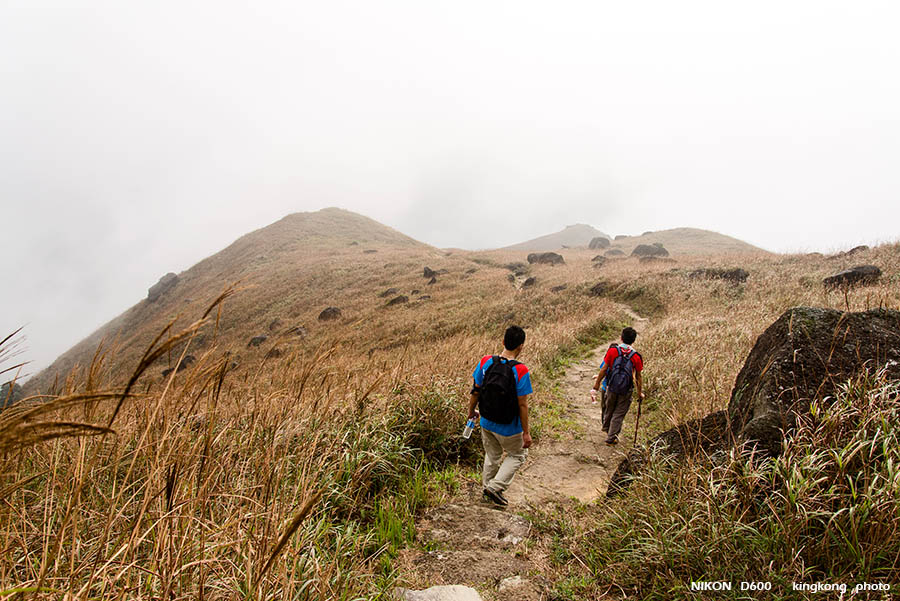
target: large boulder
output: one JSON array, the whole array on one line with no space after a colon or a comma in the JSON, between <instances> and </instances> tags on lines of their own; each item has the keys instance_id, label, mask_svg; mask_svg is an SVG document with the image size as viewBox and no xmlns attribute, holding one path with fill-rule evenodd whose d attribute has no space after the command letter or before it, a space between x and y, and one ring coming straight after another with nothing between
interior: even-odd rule
<instances>
[{"instance_id":1,"label":"large boulder","mask_svg":"<svg viewBox=\"0 0 900 601\"><path fill-rule=\"evenodd\" d=\"M148 289L147 301L151 302L155 302L163 295L170 291L176 285L179 280L178 276L174 273L170 272L160 278L160 280L154 285Z\"/></svg>"},{"instance_id":2,"label":"large boulder","mask_svg":"<svg viewBox=\"0 0 900 601\"><path fill-rule=\"evenodd\" d=\"M592 265L596 268L600 268L604 266L607 261L607 257L601 255L597 255L592 258Z\"/></svg>"},{"instance_id":3,"label":"large boulder","mask_svg":"<svg viewBox=\"0 0 900 601\"><path fill-rule=\"evenodd\" d=\"M553 265L564 264L565 262L563 257L557 253L553 252L543 252L539 253L530 253L527 257L528 264L548 264Z\"/></svg>"},{"instance_id":4,"label":"large boulder","mask_svg":"<svg viewBox=\"0 0 900 601\"><path fill-rule=\"evenodd\" d=\"M589 249L593 250L605 248L609 247L611 243L609 239L605 237L595 237L591 239L589 245Z\"/></svg>"},{"instance_id":5,"label":"large boulder","mask_svg":"<svg viewBox=\"0 0 900 601\"><path fill-rule=\"evenodd\" d=\"M423 277L426 278L434 278L437 273L437 272L426 266L423 271Z\"/></svg>"},{"instance_id":6,"label":"large boulder","mask_svg":"<svg viewBox=\"0 0 900 601\"><path fill-rule=\"evenodd\" d=\"M342 314L340 309L336 307L328 307L319 314L318 319L320 321L331 321L336 320L340 318Z\"/></svg>"},{"instance_id":7,"label":"large boulder","mask_svg":"<svg viewBox=\"0 0 900 601\"><path fill-rule=\"evenodd\" d=\"M813 398L826 403L841 384L865 371L883 370L887 378L900 381L900 312L882 309L856 313L849 313L823 308L797 307L787 311L760 335L737 377L727 409L681 425L658 436L648 446L666 454L682 458L700 451L708 451L745 443L765 455L774 456L781 453L784 433L794 428L798 416L808 412ZM610 484L608 495L621 491L647 458L646 450L634 449L620 465Z\"/></svg>"},{"instance_id":8,"label":"large boulder","mask_svg":"<svg viewBox=\"0 0 900 601\"><path fill-rule=\"evenodd\" d=\"M845 288L849 288L874 284L878 282L882 273L881 269L873 265L860 265L825 278L822 282L827 289Z\"/></svg>"},{"instance_id":9,"label":"large boulder","mask_svg":"<svg viewBox=\"0 0 900 601\"><path fill-rule=\"evenodd\" d=\"M404 589L395 589L394 598L403 601L482 601L482 598L475 589L467 586L459 585L439 585L426 589L417 591Z\"/></svg>"},{"instance_id":10,"label":"large boulder","mask_svg":"<svg viewBox=\"0 0 900 601\"><path fill-rule=\"evenodd\" d=\"M258 335L251 338L248 342L247 347L258 347L268 339L268 336L264 335Z\"/></svg>"},{"instance_id":11,"label":"large boulder","mask_svg":"<svg viewBox=\"0 0 900 601\"><path fill-rule=\"evenodd\" d=\"M640 244L635 247L630 255L637 257L668 257L669 253L661 243L655 243L653 244Z\"/></svg>"},{"instance_id":12,"label":"large boulder","mask_svg":"<svg viewBox=\"0 0 900 601\"><path fill-rule=\"evenodd\" d=\"M404 295L400 295L393 298L387 302L387 306L394 306L400 304L404 304L409 302L409 298Z\"/></svg>"},{"instance_id":13,"label":"large boulder","mask_svg":"<svg viewBox=\"0 0 900 601\"><path fill-rule=\"evenodd\" d=\"M787 311L758 338L736 380L728 407L733 432L739 439L752 441L770 454L781 453L782 431L793 427L797 413L808 411L810 399L823 399L832 394L840 384L866 370L874 371L885 367L889 377L900 380L900 311L876 310L853 313L821 308L797 307Z\"/></svg>"}]
</instances>

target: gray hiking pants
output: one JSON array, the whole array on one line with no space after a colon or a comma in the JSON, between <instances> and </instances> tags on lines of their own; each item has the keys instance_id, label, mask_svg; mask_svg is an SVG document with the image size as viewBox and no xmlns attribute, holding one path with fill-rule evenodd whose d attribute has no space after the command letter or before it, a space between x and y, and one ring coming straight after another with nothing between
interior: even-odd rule
<instances>
[{"instance_id":1,"label":"gray hiking pants","mask_svg":"<svg viewBox=\"0 0 900 601\"><path fill-rule=\"evenodd\" d=\"M523 448L523 434L521 433L511 436L504 436L481 428L482 438L485 454L485 459L483 471L483 488L498 492L503 492L508 488L515 474L525 461L528 453L527 449ZM501 456L506 451L506 457L501 461Z\"/></svg>"},{"instance_id":2,"label":"gray hiking pants","mask_svg":"<svg viewBox=\"0 0 900 601\"><path fill-rule=\"evenodd\" d=\"M608 431L608 440L616 439L620 433L625 416L629 410L632 398L632 389L624 394L616 394L607 390L605 394L605 400L603 410L603 428Z\"/></svg>"}]
</instances>

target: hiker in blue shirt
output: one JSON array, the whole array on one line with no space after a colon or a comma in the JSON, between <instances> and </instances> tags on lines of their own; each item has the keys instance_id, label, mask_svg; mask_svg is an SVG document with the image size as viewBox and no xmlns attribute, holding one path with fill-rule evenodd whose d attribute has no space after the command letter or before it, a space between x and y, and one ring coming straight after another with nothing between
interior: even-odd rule
<instances>
[{"instance_id":1,"label":"hiker in blue shirt","mask_svg":"<svg viewBox=\"0 0 900 601\"><path fill-rule=\"evenodd\" d=\"M501 506L509 505L503 493L507 489L516 473L525 461L528 448L532 445L528 412L528 397L532 392L529 369L523 364L516 361L524 345L525 333L520 326L510 326L504 334L504 350L498 355L487 355L481 359L473 374L474 383L470 396L468 411L469 420L478 416L477 404L481 412L480 423L485 456L483 471L483 494L486 500ZM506 455L501 464L501 457L505 451Z\"/></svg>"}]
</instances>

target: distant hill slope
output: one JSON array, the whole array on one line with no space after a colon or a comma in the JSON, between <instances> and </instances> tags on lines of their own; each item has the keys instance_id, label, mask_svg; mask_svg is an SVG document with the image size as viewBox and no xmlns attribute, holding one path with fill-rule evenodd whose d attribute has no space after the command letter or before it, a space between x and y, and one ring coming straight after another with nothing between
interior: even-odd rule
<instances>
[{"instance_id":1,"label":"distant hill slope","mask_svg":"<svg viewBox=\"0 0 900 601\"><path fill-rule=\"evenodd\" d=\"M101 342L112 351L109 361L116 365L135 365L146 347L170 320L181 315L177 327L183 327L200 317L207 305L221 293L226 284L238 282L243 291L228 300L216 336L221 341L243 350L248 335L273 335L297 324L312 331L319 311L332 304L347 308L353 306L362 286L367 292L377 284L372 281L386 259L394 259L396 255L441 256L435 249L364 216L336 208L329 208L315 212L291 214L270 225L242 236L226 248L177 275L177 281L154 301L145 298L103 326L56 359L50 366L32 377L24 386L28 394L46 390L77 366L88 366ZM208 332L191 349L203 348L203 339L213 338ZM285 323L270 328L276 316Z\"/></svg>"},{"instance_id":2,"label":"distant hill slope","mask_svg":"<svg viewBox=\"0 0 900 601\"><path fill-rule=\"evenodd\" d=\"M611 249L619 249L628 254L639 244L647 244L660 243L673 255L736 254L743 253L762 253L767 252L760 248L738 239L712 231L694 228L676 228L651 232L647 232L639 236L619 237L613 240Z\"/></svg>"},{"instance_id":3,"label":"distant hill slope","mask_svg":"<svg viewBox=\"0 0 900 601\"><path fill-rule=\"evenodd\" d=\"M551 251L565 248L587 247L593 237L605 237L611 239L611 237L591 226L584 224L569 225L561 231L546 235L506 247L501 250Z\"/></svg>"}]
</instances>

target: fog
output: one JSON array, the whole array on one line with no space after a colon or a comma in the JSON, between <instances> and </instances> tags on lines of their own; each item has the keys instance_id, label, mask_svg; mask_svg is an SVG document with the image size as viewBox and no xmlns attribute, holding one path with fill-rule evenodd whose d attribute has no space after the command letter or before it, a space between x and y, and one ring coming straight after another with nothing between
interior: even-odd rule
<instances>
[{"instance_id":1,"label":"fog","mask_svg":"<svg viewBox=\"0 0 900 601\"><path fill-rule=\"evenodd\" d=\"M0 6L0 187L5 225L1 274L5 287L0 336L24 324L32 372L138 300L164 272L184 270L241 235L293 212L336 206L358 211L437 247L477 248L507 245L581 222L615 235L682 226L713 229L775 251L831 250L898 239L900 130L900 38L895 34L900 10L892 2L414 2L157 2L5 0Z\"/></svg>"}]
</instances>

